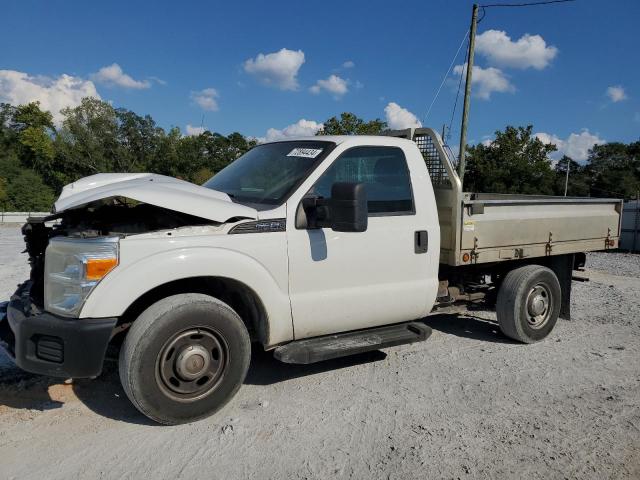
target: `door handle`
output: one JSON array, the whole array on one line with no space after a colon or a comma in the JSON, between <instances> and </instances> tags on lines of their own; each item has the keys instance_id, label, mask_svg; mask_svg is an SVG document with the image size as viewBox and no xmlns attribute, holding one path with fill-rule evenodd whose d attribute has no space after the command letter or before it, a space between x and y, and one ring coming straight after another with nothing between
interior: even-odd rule
<instances>
[{"instance_id":1,"label":"door handle","mask_svg":"<svg viewBox=\"0 0 640 480\"><path fill-rule=\"evenodd\" d=\"M417 254L426 253L428 250L428 233L425 229L421 231L416 231L414 236L415 238L415 253Z\"/></svg>"}]
</instances>

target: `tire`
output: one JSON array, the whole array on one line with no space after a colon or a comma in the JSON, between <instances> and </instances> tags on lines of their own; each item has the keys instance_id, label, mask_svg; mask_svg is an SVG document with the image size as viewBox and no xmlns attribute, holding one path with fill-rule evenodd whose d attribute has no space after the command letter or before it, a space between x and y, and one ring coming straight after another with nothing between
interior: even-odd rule
<instances>
[{"instance_id":1,"label":"tire","mask_svg":"<svg viewBox=\"0 0 640 480\"><path fill-rule=\"evenodd\" d=\"M134 321L125 338L119 356L119 374L125 393L136 408L147 417L161 424L172 425L191 422L211 415L224 406L235 394L243 383L250 363L251 345L247 329L238 314L226 304L208 295L191 293L171 296L163 299L150 306Z\"/></svg>"},{"instance_id":2,"label":"tire","mask_svg":"<svg viewBox=\"0 0 640 480\"><path fill-rule=\"evenodd\" d=\"M559 282L554 272L548 268L538 265L528 265L510 271L505 277L498 291L496 309L497 317L500 328L505 335L515 340L525 343L533 343L541 340L548 336L556 324L561 308L561 290Z\"/></svg>"}]
</instances>

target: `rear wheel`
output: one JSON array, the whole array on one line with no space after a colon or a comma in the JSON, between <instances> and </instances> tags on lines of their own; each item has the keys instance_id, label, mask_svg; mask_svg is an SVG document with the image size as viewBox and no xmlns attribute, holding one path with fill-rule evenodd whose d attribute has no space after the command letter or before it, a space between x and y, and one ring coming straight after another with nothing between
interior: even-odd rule
<instances>
[{"instance_id":1,"label":"rear wheel","mask_svg":"<svg viewBox=\"0 0 640 480\"><path fill-rule=\"evenodd\" d=\"M153 420L165 424L179 424L201 419L214 413L231 399L243 383L249 364L251 347L247 329L237 313L224 303L212 297L201 294L182 294L165 298L152 305L139 316L128 332L120 352L119 369L122 385L128 397L141 412Z\"/></svg>"},{"instance_id":2,"label":"rear wheel","mask_svg":"<svg viewBox=\"0 0 640 480\"><path fill-rule=\"evenodd\" d=\"M510 338L526 343L532 343L542 340L551 332L557 321L561 306L561 291L559 282L554 272L548 268L538 265L528 265L510 271L504 279L498 292L496 308L498 322L503 333Z\"/></svg>"}]
</instances>

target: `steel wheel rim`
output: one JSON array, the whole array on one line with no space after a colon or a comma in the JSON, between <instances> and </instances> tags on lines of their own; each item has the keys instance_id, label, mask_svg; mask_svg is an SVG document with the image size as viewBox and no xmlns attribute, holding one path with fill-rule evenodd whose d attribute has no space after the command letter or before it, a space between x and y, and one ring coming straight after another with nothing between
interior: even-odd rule
<instances>
[{"instance_id":1,"label":"steel wheel rim","mask_svg":"<svg viewBox=\"0 0 640 480\"><path fill-rule=\"evenodd\" d=\"M545 283L539 283L532 288L527 295L526 304L526 308L527 322L530 327L534 329L539 329L545 326L551 317L553 301L550 288Z\"/></svg>"},{"instance_id":2,"label":"steel wheel rim","mask_svg":"<svg viewBox=\"0 0 640 480\"><path fill-rule=\"evenodd\" d=\"M184 402L194 401L202 398L213 392L224 375L228 361L228 349L225 341L217 332L205 327L195 327L176 333L165 342L157 358L156 369L158 384L163 392L173 399Z\"/></svg>"}]
</instances>

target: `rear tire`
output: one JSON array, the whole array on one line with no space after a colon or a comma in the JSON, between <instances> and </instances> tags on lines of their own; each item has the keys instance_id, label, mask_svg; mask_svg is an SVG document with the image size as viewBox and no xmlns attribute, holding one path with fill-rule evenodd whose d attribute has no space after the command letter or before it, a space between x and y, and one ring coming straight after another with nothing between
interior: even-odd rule
<instances>
[{"instance_id":1,"label":"rear tire","mask_svg":"<svg viewBox=\"0 0 640 480\"><path fill-rule=\"evenodd\" d=\"M510 271L504 279L498 292L496 308L497 317L500 328L505 335L515 340L525 343L533 343L541 340L548 336L556 324L561 308L561 290L559 282L554 272L548 268L538 265L528 265Z\"/></svg>"},{"instance_id":2,"label":"rear tire","mask_svg":"<svg viewBox=\"0 0 640 480\"><path fill-rule=\"evenodd\" d=\"M137 409L149 418L159 423L168 425L186 423L212 415L231 399L243 383L249 366L251 350L250 338L244 323L233 309L219 300L204 294L181 294L165 298L150 306L138 317L129 330L122 346L119 358L119 370L121 382L127 396Z\"/></svg>"}]
</instances>

